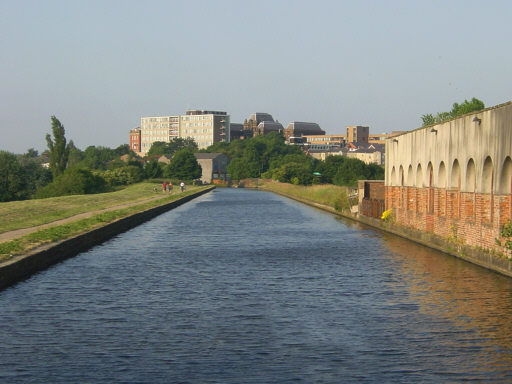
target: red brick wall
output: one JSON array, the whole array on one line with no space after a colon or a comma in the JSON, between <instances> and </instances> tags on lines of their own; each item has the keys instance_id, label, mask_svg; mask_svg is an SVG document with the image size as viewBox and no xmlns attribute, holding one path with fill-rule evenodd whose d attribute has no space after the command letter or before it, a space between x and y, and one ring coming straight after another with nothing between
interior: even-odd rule
<instances>
[{"instance_id":1,"label":"red brick wall","mask_svg":"<svg viewBox=\"0 0 512 384\"><path fill-rule=\"evenodd\" d=\"M397 187L387 186L385 190L386 209L393 209L394 216L397 224L409 226L419 230L431 232L437 235L459 241L471 246L503 251L502 247L496 245L496 239L499 239L502 225L512 218L511 196L495 195L476 193L465 193L451 190L432 188ZM429 207L434 209L429 211Z\"/></svg>"}]
</instances>

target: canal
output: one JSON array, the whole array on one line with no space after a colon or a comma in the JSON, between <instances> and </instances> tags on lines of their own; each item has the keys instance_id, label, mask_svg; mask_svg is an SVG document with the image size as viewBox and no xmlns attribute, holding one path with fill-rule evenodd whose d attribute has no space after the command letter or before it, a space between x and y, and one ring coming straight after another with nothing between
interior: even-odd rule
<instances>
[{"instance_id":1,"label":"canal","mask_svg":"<svg viewBox=\"0 0 512 384\"><path fill-rule=\"evenodd\" d=\"M332 215L267 192L219 188L111 240L0 292L0 383L308 383L405 383L512 382L512 279L500 275L402 239L338 219Z\"/></svg>"}]
</instances>

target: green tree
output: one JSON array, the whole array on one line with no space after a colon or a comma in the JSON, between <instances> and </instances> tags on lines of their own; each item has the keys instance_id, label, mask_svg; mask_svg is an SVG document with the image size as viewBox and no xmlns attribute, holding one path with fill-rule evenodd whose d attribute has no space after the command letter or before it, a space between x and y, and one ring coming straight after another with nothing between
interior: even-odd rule
<instances>
[{"instance_id":1,"label":"green tree","mask_svg":"<svg viewBox=\"0 0 512 384\"><path fill-rule=\"evenodd\" d=\"M163 174L163 166L158 161L154 160L147 162L144 166L143 171L144 169L144 176L149 179L161 177Z\"/></svg>"},{"instance_id":2,"label":"green tree","mask_svg":"<svg viewBox=\"0 0 512 384\"><path fill-rule=\"evenodd\" d=\"M178 151L186 149L190 151L197 151L197 145L192 138L175 138L168 142L162 142L158 141L153 143L147 154L148 157L162 156L166 156L170 158Z\"/></svg>"},{"instance_id":3,"label":"green tree","mask_svg":"<svg viewBox=\"0 0 512 384\"><path fill-rule=\"evenodd\" d=\"M276 169L272 170L272 178L281 182L285 182L295 184L308 185L312 184L313 178L311 167L308 163L298 163L290 162L284 164L280 167Z\"/></svg>"},{"instance_id":4,"label":"green tree","mask_svg":"<svg viewBox=\"0 0 512 384\"><path fill-rule=\"evenodd\" d=\"M452 106L452 109L448 112L438 112L435 116L432 114L426 114L421 116L423 126L438 124L465 114L481 110L485 108L484 102L476 98L472 98L470 101L466 100L460 104L455 102Z\"/></svg>"},{"instance_id":5,"label":"green tree","mask_svg":"<svg viewBox=\"0 0 512 384\"><path fill-rule=\"evenodd\" d=\"M63 173L67 166L69 154L69 147L66 143L65 132L64 126L60 122L55 116L51 116L51 121L53 137L53 141L49 133L46 135L46 139L49 151L50 161L50 168L54 177L55 177Z\"/></svg>"},{"instance_id":6,"label":"green tree","mask_svg":"<svg viewBox=\"0 0 512 384\"><path fill-rule=\"evenodd\" d=\"M164 176L176 179L188 180L192 180L200 178L202 174L202 169L194 155L190 150L184 149L176 152L168 166L164 168Z\"/></svg>"},{"instance_id":7,"label":"green tree","mask_svg":"<svg viewBox=\"0 0 512 384\"><path fill-rule=\"evenodd\" d=\"M23 170L23 168L15 155L9 152L4 151L0 151L0 201L4 202L9 201L23 199L27 197L26 188L26 179Z\"/></svg>"},{"instance_id":8,"label":"green tree","mask_svg":"<svg viewBox=\"0 0 512 384\"><path fill-rule=\"evenodd\" d=\"M235 180L239 180L247 178L252 178L259 177L260 173L260 166L258 162L251 160L246 157L241 158L236 158L230 161L227 168L227 171L231 178Z\"/></svg>"},{"instance_id":9,"label":"green tree","mask_svg":"<svg viewBox=\"0 0 512 384\"><path fill-rule=\"evenodd\" d=\"M93 174L90 170L82 168L71 168L55 178L53 182L49 184L37 191L36 196L38 198L43 198L59 196L85 194L89 194L105 192L107 189L105 180L101 176Z\"/></svg>"}]
</instances>

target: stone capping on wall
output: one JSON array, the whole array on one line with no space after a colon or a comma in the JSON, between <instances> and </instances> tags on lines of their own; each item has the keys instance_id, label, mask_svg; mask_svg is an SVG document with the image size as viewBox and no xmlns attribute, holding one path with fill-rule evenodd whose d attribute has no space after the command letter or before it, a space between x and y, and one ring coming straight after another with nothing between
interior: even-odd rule
<instances>
[{"instance_id":1,"label":"stone capping on wall","mask_svg":"<svg viewBox=\"0 0 512 384\"><path fill-rule=\"evenodd\" d=\"M213 186L169 203L146 210L121 219L80 235L55 243L49 244L21 257L0 265L0 290L12 285L29 277L32 275L66 259L74 256L104 242L157 216L181 205L215 189Z\"/></svg>"}]
</instances>

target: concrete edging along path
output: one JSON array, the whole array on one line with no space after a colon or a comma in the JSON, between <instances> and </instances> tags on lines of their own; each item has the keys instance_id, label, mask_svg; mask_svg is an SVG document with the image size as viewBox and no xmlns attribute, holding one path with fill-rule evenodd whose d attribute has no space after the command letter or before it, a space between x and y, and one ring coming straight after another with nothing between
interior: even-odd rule
<instances>
[{"instance_id":1,"label":"concrete edging along path","mask_svg":"<svg viewBox=\"0 0 512 384\"><path fill-rule=\"evenodd\" d=\"M120 219L85 233L54 243L48 244L31 251L23 256L14 258L0 264L0 290L16 283L28 277L37 272L45 269L52 265L85 251L96 245L100 244L119 234L137 226L159 215L213 190L215 187L213 186L165 204L142 211ZM68 218L61 221L71 220L73 218ZM51 224L55 225L56 221Z\"/></svg>"},{"instance_id":2,"label":"concrete edging along path","mask_svg":"<svg viewBox=\"0 0 512 384\"><path fill-rule=\"evenodd\" d=\"M303 198L272 190L263 188L251 188L275 193L283 196L329 212L342 217L371 227L415 242L444 253L461 259L509 277L512 277L512 260L489 252L462 244L454 240L448 240L432 233L424 232L415 229L384 222L378 219L336 211L333 207Z\"/></svg>"}]
</instances>

